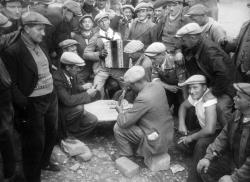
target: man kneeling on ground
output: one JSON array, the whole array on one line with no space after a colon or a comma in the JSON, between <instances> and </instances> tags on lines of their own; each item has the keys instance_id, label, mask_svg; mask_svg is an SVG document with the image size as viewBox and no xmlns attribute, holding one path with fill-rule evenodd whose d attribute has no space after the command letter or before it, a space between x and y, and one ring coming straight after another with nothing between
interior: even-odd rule
<instances>
[{"instance_id":1,"label":"man kneeling on ground","mask_svg":"<svg viewBox=\"0 0 250 182\"><path fill-rule=\"evenodd\" d=\"M144 162L146 162L152 155L166 153L168 150L169 145L172 139L173 131L173 119L170 112L165 92L163 87L158 83L147 82L145 75L145 69L141 66L134 66L125 73L124 77L124 81L138 94L133 104L133 108L129 110L125 111L119 106L116 107L119 114L117 120L117 122L114 127L114 134L118 147L119 154L116 156L117 158L122 156L131 157L134 155L132 148L132 144L138 145L137 155L144 157Z\"/></svg>"},{"instance_id":2,"label":"man kneeling on ground","mask_svg":"<svg viewBox=\"0 0 250 182\"><path fill-rule=\"evenodd\" d=\"M89 88L85 85L81 85L77 83L76 76L81 66L85 66L85 61L76 54L72 52L64 52L62 55L60 60L61 64L61 69L57 70L53 75L56 88L59 100L59 109L60 119L64 120L65 126L68 135L81 139L92 131L95 127L97 123L97 118L93 115L84 110L84 105L96 99L97 95L97 90L93 88ZM64 130L65 128L60 128Z\"/></svg>"},{"instance_id":3,"label":"man kneeling on ground","mask_svg":"<svg viewBox=\"0 0 250 182\"><path fill-rule=\"evenodd\" d=\"M193 158L187 181L188 182L192 182L201 181L198 176L196 172L196 167L198 162L205 154L206 149L209 144L213 142L214 139L219 132L221 127L218 121L217 123L217 114L216 109L217 99L211 92L209 88L207 88L206 79L203 75L193 75L183 83L178 86L189 86L189 97L181 105L179 109L179 133L183 134L178 143L178 148L188 153L193 154ZM191 116L190 113L192 107L195 107L195 115Z\"/></svg>"}]
</instances>

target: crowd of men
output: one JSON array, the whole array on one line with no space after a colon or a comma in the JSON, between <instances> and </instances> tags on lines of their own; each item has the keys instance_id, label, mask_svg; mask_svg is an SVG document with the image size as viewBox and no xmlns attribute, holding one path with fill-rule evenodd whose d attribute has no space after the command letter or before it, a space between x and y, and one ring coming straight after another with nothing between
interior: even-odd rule
<instances>
[{"instance_id":1,"label":"crowd of men","mask_svg":"<svg viewBox=\"0 0 250 182\"><path fill-rule=\"evenodd\" d=\"M145 164L154 156L166 153L174 139L178 148L193 157L187 181L192 182L200 181L209 182L250 182L250 38L250 21L245 22L241 28L239 35L233 39L228 37L225 30L218 22L218 9L217 0L206 1L202 0L123 0L119 1L109 0L69 0L65 1L47 0L2 0L0 8L0 148L3 164L0 180L36 182L41 182L41 170L60 171L60 167L49 160L55 144L68 137L76 138L84 142L84 138L94 130L98 121L96 116L83 109L85 104L101 99L113 99L118 100L116 107L118 114L117 122L114 126L114 134L118 150L112 158L116 159L123 156L133 159L137 155L143 157ZM108 41L124 41L123 51L127 56L130 67L120 68L107 67L105 63L110 57L106 46ZM132 103L133 108L124 110L123 105L125 101ZM138 145L135 153L133 145ZM174 124L177 128L174 136ZM178 118L175 124L173 118Z\"/></svg>"}]
</instances>

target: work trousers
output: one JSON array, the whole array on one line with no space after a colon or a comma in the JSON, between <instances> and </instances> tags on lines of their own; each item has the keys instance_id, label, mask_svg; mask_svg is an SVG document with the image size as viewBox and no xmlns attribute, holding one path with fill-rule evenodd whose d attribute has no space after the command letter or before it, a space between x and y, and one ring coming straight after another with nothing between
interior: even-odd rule
<instances>
[{"instance_id":1,"label":"work trousers","mask_svg":"<svg viewBox=\"0 0 250 182\"><path fill-rule=\"evenodd\" d=\"M4 173L2 177L7 178L9 178L13 176L15 171L16 161L15 155L15 151L13 139L13 121L14 111L13 107L11 103L4 103L6 104L0 106L0 152L2 156L3 166L3 170L0 170ZM4 181L2 180L0 175L0 181Z\"/></svg>"},{"instance_id":2,"label":"work trousers","mask_svg":"<svg viewBox=\"0 0 250 182\"><path fill-rule=\"evenodd\" d=\"M23 123L21 137L22 135L22 142L23 166L24 172L27 182L40 182L41 168L47 166L49 163L51 154L56 140L57 130L58 110L58 106L57 97L55 91L51 92L53 93L42 96L36 97L29 97L27 106L25 112L26 118Z\"/></svg>"},{"instance_id":3,"label":"work trousers","mask_svg":"<svg viewBox=\"0 0 250 182\"><path fill-rule=\"evenodd\" d=\"M128 156L133 156L134 152L133 151L133 145L138 145L141 141L144 136L144 134L140 127L134 125L128 128L124 129L120 128L116 123L114 126L114 134L118 149L118 151L121 156L125 156L130 157Z\"/></svg>"}]
</instances>

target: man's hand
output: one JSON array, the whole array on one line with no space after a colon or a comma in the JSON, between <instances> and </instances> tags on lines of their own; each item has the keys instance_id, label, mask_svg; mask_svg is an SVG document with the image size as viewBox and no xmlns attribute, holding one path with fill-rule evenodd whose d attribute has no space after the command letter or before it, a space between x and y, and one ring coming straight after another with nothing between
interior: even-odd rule
<instances>
[{"instance_id":1,"label":"man's hand","mask_svg":"<svg viewBox=\"0 0 250 182\"><path fill-rule=\"evenodd\" d=\"M99 53L99 57L102 59L105 59L107 57L108 53L106 49L102 49Z\"/></svg>"},{"instance_id":2,"label":"man's hand","mask_svg":"<svg viewBox=\"0 0 250 182\"><path fill-rule=\"evenodd\" d=\"M210 161L207 159L204 158L202 159L198 162L197 169L198 173L202 173L201 172L203 169L205 174L206 172L207 174L208 168L210 165Z\"/></svg>"},{"instance_id":3,"label":"man's hand","mask_svg":"<svg viewBox=\"0 0 250 182\"><path fill-rule=\"evenodd\" d=\"M226 175L224 176L219 179L219 182L233 182L233 181L230 175Z\"/></svg>"},{"instance_id":4,"label":"man's hand","mask_svg":"<svg viewBox=\"0 0 250 182\"><path fill-rule=\"evenodd\" d=\"M185 135L187 135L188 132L186 127L185 124L180 124L178 130L179 132Z\"/></svg>"},{"instance_id":5,"label":"man's hand","mask_svg":"<svg viewBox=\"0 0 250 182\"><path fill-rule=\"evenodd\" d=\"M176 61L178 65L182 65L184 62L183 61L183 57L184 57L182 53L181 52L177 52L175 55L175 61Z\"/></svg>"},{"instance_id":6,"label":"man's hand","mask_svg":"<svg viewBox=\"0 0 250 182\"><path fill-rule=\"evenodd\" d=\"M116 103L116 107L115 108L118 113L122 113L123 112L122 107L117 104Z\"/></svg>"},{"instance_id":7,"label":"man's hand","mask_svg":"<svg viewBox=\"0 0 250 182\"><path fill-rule=\"evenodd\" d=\"M89 90L88 89L92 88L93 84L92 86L92 83L87 83L83 85L82 84L82 88L85 90Z\"/></svg>"},{"instance_id":8,"label":"man's hand","mask_svg":"<svg viewBox=\"0 0 250 182\"><path fill-rule=\"evenodd\" d=\"M191 135L187 136L181 137L179 141L178 140L178 144L181 143L188 144L192 142L193 141Z\"/></svg>"},{"instance_id":9,"label":"man's hand","mask_svg":"<svg viewBox=\"0 0 250 182\"><path fill-rule=\"evenodd\" d=\"M176 93L177 93L177 92L179 88L178 86L174 85L168 85L164 87L166 88L164 89L166 89L171 92Z\"/></svg>"},{"instance_id":10,"label":"man's hand","mask_svg":"<svg viewBox=\"0 0 250 182\"><path fill-rule=\"evenodd\" d=\"M97 90L92 88L91 88L86 91L91 97L94 97L96 94Z\"/></svg>"}]
</instances>

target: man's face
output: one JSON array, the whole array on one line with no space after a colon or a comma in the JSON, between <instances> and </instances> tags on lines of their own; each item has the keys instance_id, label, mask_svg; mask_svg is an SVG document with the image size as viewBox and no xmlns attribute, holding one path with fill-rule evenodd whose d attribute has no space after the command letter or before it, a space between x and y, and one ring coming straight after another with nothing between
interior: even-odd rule
<instances>
[{"instance_id":1,"label":"man's face","mask_svg":"<svg viewBox=\"0 0 250 182\"><path fill-rule=\"evenodd\" d=\"M154 10L154 14L156 18L159 18L163 15L164 11L163 7L160 7Z\"/></svg>"},{"instance_id":2,"label":"man's face","mask_svg":"<svg viewBox=\"0 0 250 182\"><path fill-rule=\"evenodd\" d=\"M7 2L6 5L6 10L10 13L12 18L16 19L20 19L21 18L22 8L22 4L19 2Z\"/></svg>"},{"instance_id":3,"label":"man's face","mask_svg":"<svg viewBox=\"0 0 250 182\"><path fill-rule=\"evenodd\" d=\"M93 6L95 2L95 0L85 0L84 4L85 3L89 5L92 5Z\"/></svg>"},{"instance_id":4,"label":"man's face","mask_svg":"<svg viewBox=\"0 0 250 182\"><path fill-rule=\"evenodd\" d=\"M180 3L169 3L167 6L167 7L169 11L170 15L175 16L181 12L183 7L184 6Z\"/></svg>"},{"instance_id":5,"label":"man's face","mask_svg":"<svg viewBox=\"0 0 250 182\"><path fill-rule=\"evenodd\" d=\"M161 66L164 61L165 55L165 53L161 53L157 55L153 57L152 56L153 64L153 65L157 67Z\"/></svg>"},{"instance_id":6,"label":"man's face","mask_svg":"<svg viewBox=\"0 0 250 182\"><path fill-rule=\"evenodd\" d=\"M99 27L104 31L107 31L110 27L110 22L109 18L105 17L106 18L102 18L98 23Z\"/></svg>"},{"instance_id":7,"label":"man's face","mask_svg":"<svg viewBox=\"0 0 250 182\"><path fill-rule=\"evenodd\" d=\"M66 8L63 8L63 16L64 20L67 20L65 21L70 22L73 18L74 15L73 12L72 12Z\"/></svg>"},{"instance_id":8,"label":"man's face","mask_svg":"<svg viewBox=\"0 0 250 182\"><path fill-rule=\"evenodd\" d=\"M194 35L185 35L181 38L183 46L186 48L191 49L196 46L196 45L198 41L197 37Z\"/></svg>"},{"instance_id":9,"label":"man's face","mask_svg":"<svg viewBox=\"0 0 250 182\"><path fill-rule=\"evenodd\" d=\"M145 21L143 20L147 19L147 9L141 9L137 12L137 16L140 21Z\"/></svg>"},{"instance_id":10,"label":"man's face","mask_svg":"<svg viewBox=\"0 0 250 182\"><path fill-rule=\"evenodd\" d=\"M76 45L72 45L70 46L69 46L63 49L63 52L72 52L78 54L77 51L77 46Z\"/></svg>"},{"instance_id":11,"label":"man's face","mask_svg":"<svg viewBox=\"0 0 250 182\"><path fill-rule=\"evenodd\" d=\"M75 76L81 71L81 67L74 65L69 65L67 66L66 67L67 72L68 71L71 76Z\"/></svg>"},{"instance_id":12,"label":"man's face","mask_svg":"<svg viewBox=\"0 0 250 182\"><path fill-rule=\"evenodd\" d=\"M243 111L247 109L249 109L249 105L250 101L249 100L249 96L246 95L238 91L237 92L237 93L233 100L234 100L234 105L235 109L237 109L241 111Z\"/></svg>"},{"instance_id":13,"label":"man's face","mask_svg":"<svg viewBox=\"0 0 250 182\"><path fill-rule=\"evenodd\" d=\"M90 18L84 18L81 22L81 24L82 28L86 31L88 31L92 30L94 24L93 23L92 19Z\"/></svg>"},{"instance_id":14,"label":"man's face","mask_svg":"<svg viewBox=\"0 0 250 182\"><path fill-rule=\"evenodd\" d=\"M133 16L133 14L131 10L132 9L127 8L126 7L123 11L124 16L129 20L131 20Z\"/></svg>"},{"instance_id":15,"label":"man's face","mask_svg":"<svg viewBox=\"0 0 250 182\"><path fill-rule=\"evenodd\" d=\"M201 26L205 25L204 16L202 15L193 15L189 17L192 21L200 25Z\"/></svg>"},{"instance_id":16,"label":"man's face","mask_svg":"<svg viewBox=\"0 0 250 182\"><path fill-rule=\"evenodd\" d=\"M189 86L189 93L192 98L193 99L195 100L199 100L204 94L207 88L207 86L202 84L192 84L190 85Z\"/></svg>"},{"instance_id":17,"label":"man's face","mask_svg":"<svg viewBox=\"0 0 250 182\"><path fill-rule=\"evenodd\" d=\"M99 9L104 9L106 6L106 0L97 0L96 5L98 8Z\"/></svg>"},{"instance_id":18,"label":"man's face","mask_svg":"<svg viewBox=\"0 0 250 182\"><path fill-rule=\"evenodd\" d=\"M154 9L152 8L148 8L147 11L147 13L149 17L153 17L154 13Z\"/></svg>"},{"instance_id":19,"label":"man's face","mask_svg":"<svg viewBox=\"0 0 250 182\"><path fill-rule=\"evenodd\" d=\"M28 35L33 41L33 42L37 43L41 43L43 39L43 38L45 35L45 25L36 25L32 26L25 26L25 30Z\"/></svg>"}]
</instances>

